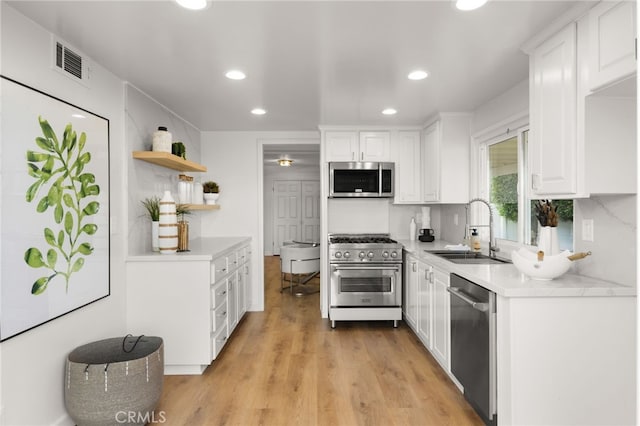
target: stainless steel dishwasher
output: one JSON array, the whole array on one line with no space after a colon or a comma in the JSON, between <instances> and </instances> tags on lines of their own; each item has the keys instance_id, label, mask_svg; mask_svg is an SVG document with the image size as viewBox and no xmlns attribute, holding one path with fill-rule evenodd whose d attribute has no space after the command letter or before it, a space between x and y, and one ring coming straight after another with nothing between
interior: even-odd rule
<instances>
[{"instance_id":1,"label":"stainless steel dishwasher","mask_svg":"<svg viewBox=\"0 0 640 426\"><path fill-rule=\"evenodd\" d=\"M497 425L496 392L496 294L456 274L451 274L449 291L451 295L450 300L451 326L451 367L454 375L463 387L465 398L473 407L487 425Z\"/></svg>"}]
</instances>

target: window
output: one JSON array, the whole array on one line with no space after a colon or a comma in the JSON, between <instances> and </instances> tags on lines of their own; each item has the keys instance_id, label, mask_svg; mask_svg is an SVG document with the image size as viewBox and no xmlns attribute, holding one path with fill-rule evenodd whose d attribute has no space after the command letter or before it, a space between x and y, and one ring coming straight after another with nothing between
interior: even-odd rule
<instances>
[{"instance_id":1,"label":"window","mask_svg":"<svg viewBox=\"0 0 640 426\"><path fill-rule=\"evenodd\" d=\"M539 200L532 198L528 191L530 186L526 179L529 175L526 156L528 140L528 131L526 127L514 132L512 131L480 144L479 155L481 164L480 171L482 177L479 189L480 196L489 200L494 212L494 235L496 239L523 244L536 245L540 226L535 211L535 206ZM573 200L549 200L556 209L559 217L558 228L559 243L560 249L573 250ZM488 239L488 230L482 233L484 239Z\"/></svg>"}]
</instances>

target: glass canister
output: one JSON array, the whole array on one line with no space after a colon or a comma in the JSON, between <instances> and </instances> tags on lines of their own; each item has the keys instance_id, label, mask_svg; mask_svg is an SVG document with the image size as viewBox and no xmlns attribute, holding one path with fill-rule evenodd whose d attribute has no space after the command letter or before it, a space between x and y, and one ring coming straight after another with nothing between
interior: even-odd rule
<instances>
[{"instance_id":1,"label":"glass canister","mask_svg":"<svg viewBox=\"0 0 640 426\"><path fill-rule=\"evenodd\" d=\"M194 190L192 200L192 204L196 204L201 205L203 204L203 187L201 183L196 181L195 183L194 181Z\"/></svg>"},{"instance_id":2,"label":"glass canister","mask_svg":"<svg viewBox=\"0 0 640 426\"><path fill-rule=\"evenodd\" d=\"M193 177L188 176L181 173L178 177L178 185L177 189L178 197L178 204L191 204L193 195Z\"/></svg>"}]
</instances>

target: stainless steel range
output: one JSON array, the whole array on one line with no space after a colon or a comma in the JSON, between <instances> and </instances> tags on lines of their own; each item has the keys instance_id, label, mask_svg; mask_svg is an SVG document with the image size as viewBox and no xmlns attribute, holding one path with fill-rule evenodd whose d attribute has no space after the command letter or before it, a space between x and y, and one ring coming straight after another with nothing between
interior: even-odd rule
<instances>
[{"instance_id":1,"label":"stainless steel range","mask_svg":"<svg viewBox=\"0 0 640 426\"><path fill-rule=\"evenodd\" d=\"M401 305L402 301L402 245L391 239L388 234L329 234L329 263L330 267L329 316L332 328L335 328L336 321L345 320L392 320L395 328L402 317Z\"/></svg>"}]
</instances>

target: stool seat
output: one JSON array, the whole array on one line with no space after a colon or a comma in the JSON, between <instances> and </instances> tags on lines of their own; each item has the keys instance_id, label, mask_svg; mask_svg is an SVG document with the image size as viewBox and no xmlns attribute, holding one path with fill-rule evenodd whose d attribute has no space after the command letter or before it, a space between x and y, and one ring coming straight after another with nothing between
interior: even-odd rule
<instances>
[{"instance_id":1,"label":"stool seat","mask_svg":"<svg viewBox=\"0 0 640 426\"><path fill-rule=\"evenodd\" d=\"M320 272L320 246L315 244L294 243L285 245L280 248L281 284L281 293L285 287L283 286L285 274L290 274L289 289L293 294L293 287L304 283ZM295 274L298 278L298 282L294 285L293 278ZM303 282L301 280L301 275L308 275Z\"/></svg>"}]
</instances>

